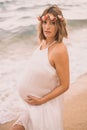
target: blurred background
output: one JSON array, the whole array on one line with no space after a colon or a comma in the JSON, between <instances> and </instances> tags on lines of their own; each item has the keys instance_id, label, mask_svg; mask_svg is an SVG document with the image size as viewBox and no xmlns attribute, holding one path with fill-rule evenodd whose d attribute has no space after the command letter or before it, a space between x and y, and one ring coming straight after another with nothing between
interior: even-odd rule
<instances>
[{"instance_id":1,"label":"blurred background","mask_svg":"<svg viewBox=\"0 0 87 130\"><path fill-rule=\"evenodd\" d=\"M68 49L70 61L70 83L73 83L80 76L86 73L87 71L87 0L47 0L16 0L0 0L0 123L4 123L11 120L15 119L23 108L23 106L20 100L16 91L17 83L22 73L25 68L25 66L29 61L29 59L32 54L36 48L37 46L37 25L38 23L37 16L41 14L45 8L52 4L57 4L61 9L67 21L68 26L69 38L64 41ZM19 104L20 101L20 106Z\"/></svg>"}]
</instances>

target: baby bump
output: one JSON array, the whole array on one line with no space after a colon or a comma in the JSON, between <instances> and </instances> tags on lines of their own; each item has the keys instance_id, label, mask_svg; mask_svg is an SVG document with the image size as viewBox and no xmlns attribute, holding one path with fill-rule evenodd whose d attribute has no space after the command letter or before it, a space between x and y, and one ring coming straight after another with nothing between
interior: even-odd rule
<instances>
[{"instance_id":1,"label":"baby bump","mask_svg":"<svg viewBox=\"0 0 87 130\"><path fill-rule=\"evenodd\" d=\"M35 96L40 97L44 96L46 93L50 92L52 84L51 85L50 81L48 81L46 77L41 78L43 77L40 76L39 78L36 74L36 76L34 75L29 77L29 74L28 77L23 78L23 79L19 85L18 88L19 96L20 94L21 98L25 98L26 96L31 95Z\"/></svg>"},{"instance_id":2,"label":"baby bump","mask_svg":"<svg viewBox=\"0 0 87 130\"><path fill-rule=\"evenodd\" d=\"M44 83L39 84L41 83L34 83L30 81L31 82L27 83L25 81L25 85L23 82L23 84L19 86L18 90L19 94L21 97L22 98L24 99L25 98L30 95L37 97L42 97L48 93L50 92L49 85L47 88L42 84Z\"/></svg>"},{"instance_id":3,"label":"baby bump","mask_svg":"<svg viewBox=\"0 0 87 130\"><path fill-rule=\"evenodd\" d=\"M28 68L30 69L25 73L21 79L20 83L18 87L18 91L21 97L21 98L25 98L26 96L31 95L39 97L41 97L45 95L50 92L53 88L57 86L57 77L56 79L55 75L51 75L47 69L43 67L41 70L38 66L34 65L32 68L32 66Z\"/></svg>"}]
</instances>

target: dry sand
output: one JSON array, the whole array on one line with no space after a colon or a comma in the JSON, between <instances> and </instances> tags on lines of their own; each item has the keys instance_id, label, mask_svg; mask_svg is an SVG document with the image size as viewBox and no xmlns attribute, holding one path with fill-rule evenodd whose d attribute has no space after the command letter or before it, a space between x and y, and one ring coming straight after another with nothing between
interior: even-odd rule
<instances>
[{"instance_id":1,"label":"dry sand","mask_svg":"<svg viewBox=\"0 0 87 130\"><path fill-rule=\"evenodd\" d=\"M64 110L64 125L65 129L63 130L87 130L87 74L84 75L78 78L76 82L75 83L71 85L69 92L66 93L65 105ZM71 95L73 96L70 96Z\"/></svg>"},{"instance_id":2,"label":"dry sand","mask_svg":"<svg viewBox=\"0 0 87 130\"><path fill-rule=\"evenodd\" d=\"M65 93L65 98L64 107L65 105L64 112L64 127L65 129L63 130L87 130L87 74L84 75L78 78L76 82L70 85L70 89ZM10 127L14 121L10 122L9 122L1 125L0 123L0 130L9 130Z\"/></svg>"}]
</instances>

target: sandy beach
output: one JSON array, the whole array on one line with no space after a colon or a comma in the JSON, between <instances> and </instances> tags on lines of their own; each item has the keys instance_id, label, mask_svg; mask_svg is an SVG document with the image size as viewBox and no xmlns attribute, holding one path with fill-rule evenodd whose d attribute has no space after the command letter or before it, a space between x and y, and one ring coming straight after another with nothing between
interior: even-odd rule
<instances>
[{"instance_id":1,"label":"sandy beach","mask_svg":"<svg viewBox=\"0 0 87 130\"><path fill-rule=\"evenodd\" d=\"M64 111L64 127L65 129L63 130L87 130L87 74L83 74L85 75L79 77L76 81L76 82L70 85L70 89L65 93ZM4 124L0 124L0 130L9 130L10 127L14 121L10 122Z\"/></svg>"},{"instance_id":2,"label":"sandy beach","mask_svg":"<svg viewBox=\"0 0 87 130\"><path fill-rule=\"evenodd\" d=\"M65 129L63 130L87 130L87 74L86 74L82 76L77 79L77 81L73 84L71 86L69 93L66 94L66 99L68 95L68 99L65 100L64 116L64 125ZM79 90L80 87L82 91ZM70 94L72 94L71 98L70 95Z\"/></svg>"}]
</instances>

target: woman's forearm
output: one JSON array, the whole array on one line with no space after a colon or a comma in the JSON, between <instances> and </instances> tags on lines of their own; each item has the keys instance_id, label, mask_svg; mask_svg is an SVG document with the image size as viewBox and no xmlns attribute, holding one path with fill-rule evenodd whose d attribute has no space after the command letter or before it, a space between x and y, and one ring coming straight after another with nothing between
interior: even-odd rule
<instances>
[{"instance_id":1,"label":"woman's forearm","mask_svg":"<svg viewBox=\"0 0 87 130\"><path fill-rule=\"evenodd\" d=\"M68 87L64 87L61 85L57 87L52 91L43 97L42 100L44 103L47 102L52 99L57 97L58 96L62 94L67 90L68 90Z\"/></svg>"}]
</instances>

